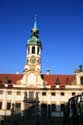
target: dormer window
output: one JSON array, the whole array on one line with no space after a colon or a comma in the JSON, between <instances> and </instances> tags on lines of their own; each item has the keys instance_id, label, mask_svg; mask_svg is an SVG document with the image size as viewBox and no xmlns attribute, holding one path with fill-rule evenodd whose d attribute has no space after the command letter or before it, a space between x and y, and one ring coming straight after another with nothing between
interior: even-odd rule
<instances>
[{"instance_id":1,"label":"dormer window","mask_svg":"<svg viewBox=\"0 0 83 125\"><path fill-rule=\"evenodd\" d=\"M71 82L69 78L66 78L66 84L69 85L71 84Z\"/></svg>"},{"instance_id":2,"label":"dormer window","mask_svg":"<svg viewBox=\"0 0 83 125\"><path fill-rule=\"evenodd\" d=\"M80 80L81 85L83 85L83 77L81 77Z\"/></svg>"},{"instance_id":3,"label":"dormer window","mask_svg":"<svg viewBox=\"0 0 83 125\"><path fill-rule=\"evenodd\" d=\"M32 50L32 54L35 54L35 47L33 45Z\"/></svg>"},{"instance_id":4,"label":"dormer window","mask_svg":"<svg viewBox=\"0 0 83 125\"><path fill-rule=\"evenodd\" d=\"M56 80L56 85L60 85L60 81L58 77Z\"/></svg>"},{"instance_id":5,"label":"dormer window","mask_svg":"<svg viewBox=\"0 0 83 125\"><path fill-rule=\"evenodd\" d=\"M58 90L60 86L60 82L59 78L57 78L55 83L56 85L56 87Z\"/></svg>"}]
</instances>

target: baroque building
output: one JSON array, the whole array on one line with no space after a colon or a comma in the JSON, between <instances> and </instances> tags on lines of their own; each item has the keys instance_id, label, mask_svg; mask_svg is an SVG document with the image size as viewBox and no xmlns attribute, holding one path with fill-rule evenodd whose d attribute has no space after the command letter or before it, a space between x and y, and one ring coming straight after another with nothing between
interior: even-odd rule
<instances>
[{"instance_id":1,"label":"baroque building","mask_svg":"<svg viewBox=\"0 0 83 125\"><path fill-rule=\"evenodd\" d=\"M32 31L31 36L27 41L26 48L26 62L24 66L24 69L23 74L0 74L0 116L2 117L11 115L13 109L15 114L21 113L31 105L37 101L38 101L39 107L39 114L45 116L49 117L49 115L54 118L55 117L59 117L59 118L64 116L64 106L68 100L70 98L75 95L82 94L83 94L83 72L81 64L79 68L80 69L76 69L74 74L72 75L65 75L67 74L62 75L58 75L50 74L48 70L46 73L47 74L42 74L41 71L41 56L42 48L42 43L39 37L39 31L37 27L37 23L35 18L33 29L32 27ZM27 107L26 105L27 102Z\"/></svg>"}]
</instances>

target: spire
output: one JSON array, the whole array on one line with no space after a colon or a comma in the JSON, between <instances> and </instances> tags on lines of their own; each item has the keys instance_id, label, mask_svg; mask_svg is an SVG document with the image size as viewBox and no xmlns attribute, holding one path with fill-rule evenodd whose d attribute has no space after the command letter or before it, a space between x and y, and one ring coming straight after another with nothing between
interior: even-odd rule
<instances>
[{"instance_id":1,"label":"spire","mask_svg":"<svg viewBox=\"0 0 83 125\"><path fill-rule=\"evenodd\" d=\"M37 36L38 36L38 31L39 33L37 26L37 20L35 15L34 20L34 24L32 30L32 35Z\"/></svg>"},{"instance_id":2,"label":"spire","mask_svg":"<svg viewBox=\"0 0 83 125\"><path fill-rule=\"evenodd\" d=\"M37 20L35 15L34 20L34 24L33 29L37 30Z\"/></svg>"}]
</instances>

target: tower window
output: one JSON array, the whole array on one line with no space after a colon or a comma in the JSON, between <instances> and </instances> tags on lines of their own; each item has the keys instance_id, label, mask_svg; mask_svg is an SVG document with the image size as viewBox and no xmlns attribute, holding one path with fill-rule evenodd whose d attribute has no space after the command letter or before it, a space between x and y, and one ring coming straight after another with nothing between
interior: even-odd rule
<instances>
[{"instance_id":1,"label":"tower window","mask_svg":"<svg viewBox=\"0 0 83 125\"><path fill-rule=\"evenodd\" d=\"M83 77L80 78L81 85L83 85Z\"/></svg>"},{"instance_id":2,"label":"tower window","mask_svg":"<svg viewBox=\"0 0 83 125\"><path fill-rule=\"evenodd\" d=\"M37 53L38 55L39 53L39 48L38 46Z\"/></svg>"},{"instance_id":3,"label":"tower window","mask_svg":"<svg viewBox=\"0 0 83 125\"><path fill-rule=\"evenodd\" d=\"M35 54L35 47L33 45L32 50L32 54Z\"/></svg>"},{"instance_id":4,"label":"tower window","mask_svg":"<svg viewBox=\"0 0 83 125\"><path fill-rule=\"evenodd\" d=\"M27 65L29 61L28 60L27 58Z\"/></svg>"}]
</instances>

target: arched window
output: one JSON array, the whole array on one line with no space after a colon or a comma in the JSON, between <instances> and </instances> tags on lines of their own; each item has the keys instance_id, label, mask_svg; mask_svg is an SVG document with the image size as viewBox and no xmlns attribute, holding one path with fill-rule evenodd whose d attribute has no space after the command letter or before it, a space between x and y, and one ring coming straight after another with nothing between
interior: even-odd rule
<instances>
[{"instance_id":1,"label":"arched window","mask_svg":"<svg viewBox=\"0 0 83 125\"><path fill-rule=\"evenodd\" d=\"M35 47L33 45L32 50L33 55L35 52Z\"/></svg>"},{"instance_id":2,"label":"arched window","mask_svg":"<svg viewBox=\"0 0 83 125\"><path fill-rule=\"evenodd\" d=\"M38 46L37 53L38 55L39 53L39 48Z\"/></svg>"}]
</instances>

